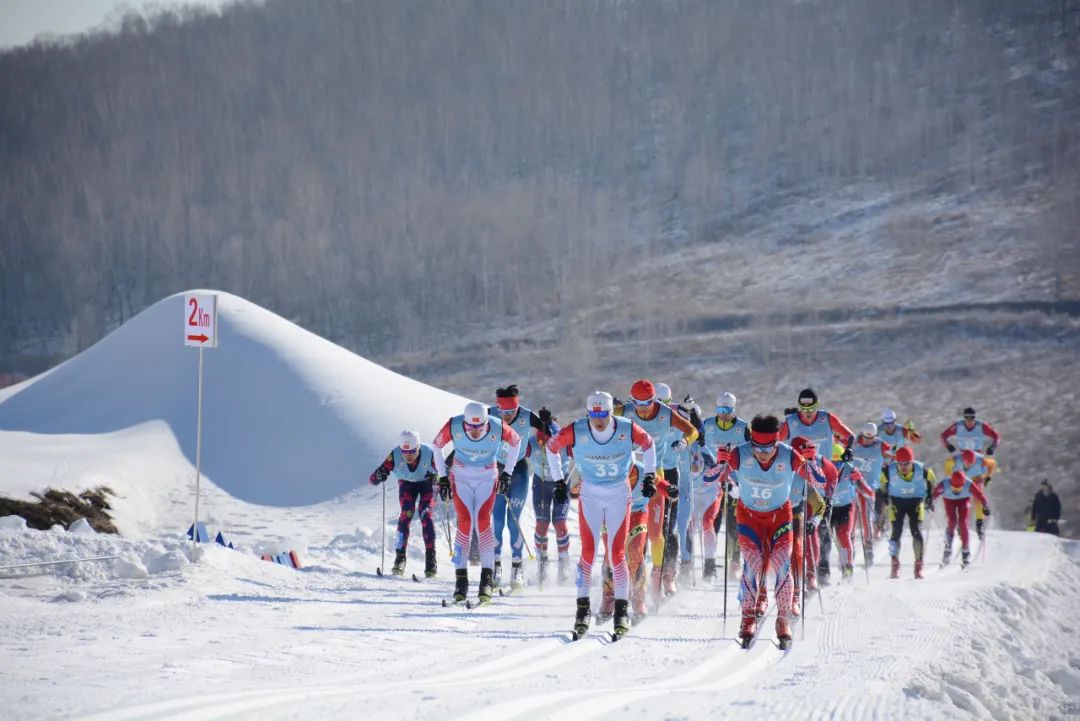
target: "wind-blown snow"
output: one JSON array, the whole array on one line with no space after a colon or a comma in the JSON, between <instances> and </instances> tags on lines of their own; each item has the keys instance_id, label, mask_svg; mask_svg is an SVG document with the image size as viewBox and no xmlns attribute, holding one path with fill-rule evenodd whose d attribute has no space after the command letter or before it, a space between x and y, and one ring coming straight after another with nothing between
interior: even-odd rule
<instances>
[{"instance_id":1,"label":"wind-blown snow","mask_svg":"<svg viewBox=\"0 0 1080 721\"><path fill-rule=\"evenodd\" d=\"M461 411L466 400L389 371L238 297L219 292L218 316L220 347L205 351L203 471L217 486L236 498L258 504L295 506L331 500L355 488L394 444L401 429L414 428L428 439L448 417ZM148 494L192 475L195 456L197 351L182 345L183 293L156 303L89 349L42 376L0 394L0 446L7 431L33 434L7 438L7 443L27 444L27 451L4 456L26 467L73 470L80 476L96 472L109 486L110 462L124 455L142 456L147 444L156 448L149 477L131 480ZM40 488L51 479L24 473L11 481L23 490ZM174 437L184 463L178 463L163 432ZM98 438L111 448L106 460L97 455ZM135 431L141 435L138 441L121 436ZM62 478L68 488L80 482ZM42 452L32 456L30 445ZM79 452L89 445L94 453Z\"/></svg>"}]
</instances>

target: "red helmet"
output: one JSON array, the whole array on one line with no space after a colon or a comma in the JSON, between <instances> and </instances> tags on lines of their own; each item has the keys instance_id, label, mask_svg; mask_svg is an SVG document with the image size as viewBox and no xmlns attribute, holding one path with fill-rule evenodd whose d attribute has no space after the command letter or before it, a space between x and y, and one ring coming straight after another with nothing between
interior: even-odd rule
<instances>
[{"instance_id":1,"label":"red helmet","mask_svg":"<svg viewBox=\"0 0 1080 721\"><path fill-rule=\"evenodd\" d=\"M914 454L912 448L905 446L897 450L895 458L898 463L908 463L914 461Z\"/></svg>"},{"instance_id":2,"label":"red helmet","mask_svg":"<svg viewBox=\"0 0 1080 721\"><path fill-rule=\"evenodd\" d=\"M816 454L816 447L808 438L801 436L797 436L791 440L791 444L792 448L801 454L805 459L809 460L814 458Z\"/></svg>"}]
</instances>

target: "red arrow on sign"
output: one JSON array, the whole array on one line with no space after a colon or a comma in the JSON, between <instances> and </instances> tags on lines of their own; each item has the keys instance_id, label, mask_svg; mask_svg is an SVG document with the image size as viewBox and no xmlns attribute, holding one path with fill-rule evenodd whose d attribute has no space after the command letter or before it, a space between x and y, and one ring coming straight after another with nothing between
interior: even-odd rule
<instances>
[{"instance_id":1,"label":"red arrow on sign","mask_svg":"<svg viewBox=\"0 0 1080 721\"><path fill-rule=\"evenodd\" d=\"M200 335L188 335L186 340L192 341L196 341L204 343L210 339L204 334Z\"/></svg>"}]
</instances>

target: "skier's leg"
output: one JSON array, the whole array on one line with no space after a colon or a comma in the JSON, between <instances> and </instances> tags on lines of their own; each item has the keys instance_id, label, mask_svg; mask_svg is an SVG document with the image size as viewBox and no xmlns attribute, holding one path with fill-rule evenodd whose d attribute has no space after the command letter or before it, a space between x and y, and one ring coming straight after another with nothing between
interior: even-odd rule
<instances>
[{"instance_id":1,"label":"skier's leg","mask_svg":"<svg viewBox=\"0 0 1080 721\"><path fill-rule=\"evenodd\" d=\"M522 459L515 467L512 475L507 514L512 514L514 519L508 519L510 538L512 561L521 561L524 547L524 538L521 532L520 519L528 492L528 467L526 459Z\"/></svg>"},{"instance_id":2,"label":"skier's leg","mask_svg":"<svg viewBox=\"0 0 1080 721\"><path fill-rule=\"evenodd\" d=\"M540 476L534 476L532 486L532 496L534 513L536 520L534 540L538 555L542 558L547 558L548 531L551 517L554 483L545 483Z\"/></svg>"},{"instance_id":3,"label":"skier's leg","mask_svg":"<svg viewBox=\"0 0 1080 721\"><path fill-rule=\"evenodd\" d=\"M683 474L680 484L680 501L677 506L675 523L676 527L676 534L680 547L679 561L692 562L694 550L690 538L689 532L691 527L691 521L694 514L694 496L691 479L688 474Z\"/></svg>"},{"instance_id":4,"label":"skier's leg","mask_svg":"<svg viewBox=\"0 0 1080 721\"><path fill-rule=\"evenodd\" d=\"M790 574L792 582L792 590L796 603L801 592L802 569L806 558L806 550L803 543L804 531L804 522L800 506L799 512L792 515L791 528L791 537L789 554L790 558ZM779 575L776 582L779 589Z\"/></svg>"},{"instance_id":5,"label":"skier's leg","mask_svg":"<svg viewBox=\"0 0 1080 721\"><path fill-rule=\"evenodd\" d=\"M663 558L666 562L664 566L668 573L674 574L678 559L680 547L679 533L676 524L678 516L678 508L680 504L678 500L669 500L665 513L664 523L665 535L665 545ZM663 475L671 485L678 486L680 475L677 468L666 468Z\"/></svg>"},{"instance_id":6,"label":"skier's leg","mask_svg":"<svg viewBox=\"0 0 1080 721\"><path fill-rule=\"evenodd\" d=\"M950 524L958 526L963 550L969 548L969 538L970 538L968 525L969 515L969 502L966 498L965 500L955 501L954 511L955 519L950 518Z\"/></svg>"},{"instance_id":7,"label":"skier's leg","mask_svg":"<svg viewBox=\"0 0 1080 721\"><path fill-rule=\"evenodd\" d=\"M827 584L830 573L830 559L833 541L831 527L835 527L837 518L835 506L830 516L832 517L827 516L824 523L830 526L820 529L820 553L818 569L823 584Z\"/></svg>"},{"instance_id":8,"label":"skier's leg","mask_svg":"<svg viewBox=\"0 0 1080 721\"><path fill-rule=\"evenodd\" d=\"M493 569L496 556L495 551L496 541L492 527L493 522L492 514L497 494L497 488L495 479L481 479L476 486L474 511L475 515L475 522L478 534L481 565L482 569Z\"/></svg>"},{"instance_id":9,"label":"skier's leg","mask_svg":"<svg viewBox=\"0 0 1080 721\"><path fill-rule=\"evenodd\" d=\"M648 513L648 538L652 563L653 567L658 570L662 563L664 551L663 522L666 500L658 493L649 500L647 507Z\"/></svg>"},{"instance_id":10,"label":"skier's leg","mask_svg":"<svg viewBox=\"0 0 1080 721\"><path fill-rule=\"evenodd\" d=\"M838 545L838 556L842 567L842 571L853 563L853 550L852 546L853 526L853 504L833 508L833 518L835 525L835 539Z\"/></svg>"},{"instance_id":11,"label":"skier's leg","mask_svg":"<svg viewBox=\"0 0 1080 721\"><path fill-rule=\"evenodd\" d=\"M921 532L921 521L923 520L925 511L921 503L910 510L909 521L911 533L913 540L914 553L916 561L921 562L923 558L923 536Z\"/></svg>"},{"instance_id":12,"label":"skier's leg","mask_svg":"<svg viewBox=\"0 0 1080 721\"><path fill-rule=\"evenodd\" d=\"M903 528L904 516L904 512L897 504L890 504L890 512L892 527L889 543L889 552L891 557L898 558L901 545L901 539Z\"/></svg>"},{"instance_id":13,"label":"skier's leg","mask_svg":"<svg viewBox=\"0 0 1080 721\"><path fill-rule=\"evenodd\" d=\"M792 610L793 592L794 588L791 570L791 557L793 541L792 524L789 508L785 514L784 509L777 511L778 521L770 539L767 567L772 570L776 577L775 593L778 618L790 618Z\"/></svg>"},{"instance_id":14,"label":"skier's leg","mask_svg":"<svg viewBox=\"0 0 1080 721\"><path fill-rule=\"evenodd\" d=\"M707 494L703 500L702 527L703 531L704 559L715 559L718 544L716 529L716 520L720 517L721 509L721 499L713 488L713 497L710 503Z\"/></svg>"},{"instance_id":15,"label":"skier's leg","mask_svg":"<svg viewBox=\"0 0 1080 721\"><path fill-rule=\"evenodd\" d=\"M626 556L631 588L631 593L635 614L642 614L645 609L645 602L646 580L644 556L647 539L647 510L631 511L630 518Z\"/></svg>"},{"instance_id":16,"label":"skier's leg","mask_svg":"<svg viewBox=\"0 0 1080 721\"><path fill-rule=\"evenodd\" d=\"M630 504L629 491L616 484L615 488L622 492L607 493L604 515L605 524L609 531L606 541L607 545L606 553L611 565L614 581L614 596L616 600L628 600L630 587L628 566L626 558L626 548L629 534L630 516Z\"/></svg>"},{"instance_id":17,"label":"skier's leg","mask_svg":"<svg viewBox=\"0 0 1080 721\"><path fill-rule=\"evenodd\" d=\"M576 582L577 598L589 598L591 587L591 574L595 556L596 546L596 541L600 539L603 525L603 508L596 503L590 503L585 494L585 484L582 488L582 495L579 499L579 532L581 543L581 551Z\"/></svg>"},{"instance_id":18,"label":"skier's leg","mask_svg":"<svg viewBox=\"0 0 1080 721\"><path fill-rule=\"evenodd\" d=\"M467 569L469 561L469 554L470 544L473 532L472 513L473 493L471 487L464 483L458 483L455 475L453 486L453 501L457 523L456 529L453 561L456 569Z\"/></svg>"},{"instance_id":19,"label":"skier's leg","mask_svg":"<svg viewBox=\"0 0 1080 721\"><path fill-rule=\"evenodd\" d=\"M569 552L570 535L567 521L570 507L570 498L561 503L552 502L552 510L553 524L555 528L557 549L560 555ZM554 484L548 484L553 491Z\"/></svg>"},{"instance_id":20,"label":"skier's leg","mask_svg":"<svg viewBox=\"0 0 1080 721\"><path fill-rule=\"evenodd\" d=\"M419 503L419 514L424 542L426 551L431 551L435 549L436 535L434 512L434 489L432 481L420 482Z\"/></svg>"},{"instance_id":21,"label":"skier's leg","mask_svg":"<svg viewBox=\"0 0 1080 721\"><path fill-rule=\"evenodd\" d=\"M492 517L493 531L492 535L494 544L494 558L502 560L502 547L504 531L507 524L508 498L498 493L493 501Z\"/></svg>"},{"instance_id":22,"label":"skier's leg","mask_svg":"<svg viewBox=\"0 0 1080 721\"><path fill-rule=\"evenodd\" d=\"M407 547L409 536L411 521L414 514L417 498L417 494L414 487L420 484L403 481L398 482L400 512L397 525L397 536L395 550L404 551Z\"/></svg>"}]
</instances>

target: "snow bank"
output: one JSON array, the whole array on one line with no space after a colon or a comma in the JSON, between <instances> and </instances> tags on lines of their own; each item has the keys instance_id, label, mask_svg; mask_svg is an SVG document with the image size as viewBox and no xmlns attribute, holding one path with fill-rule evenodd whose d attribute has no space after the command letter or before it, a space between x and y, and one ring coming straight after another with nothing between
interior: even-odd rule
<instances>
[{"instance_id":1,"label":"snow bank","mask_svg":"<svg viewBox=\"0 0 1080 721\"><path fill-rule=\"evenodd\" d=\"M365 482L372 468L396 442L400 429L413 427L428 439L449 416L459 412L467 400L389 371L234 295L219 293L219 348L205 351L203 471L210 480L229 494L252 503L276 506L307 505L335 498ZM81 476L94 473L108 486L112 468L82 448L73 452L80 438L108 439L136 428L161 428L176 439L183 462L175 462L160 439L153 442L154 484L135 482L117 491L154 495L190 481L195 454L197 351L182 345L183 293L158 302L84 352L0 398L0 436L19 432L18 443L46 434L68 453L50 447L40 459L16 452L12 457L28 466L26 473L0 479L0 493L11 483L24 493L30 476L44 484L58 471ZM128 446L126 452L137 457L144 448Z\"/></svg>"}]
</instances>

